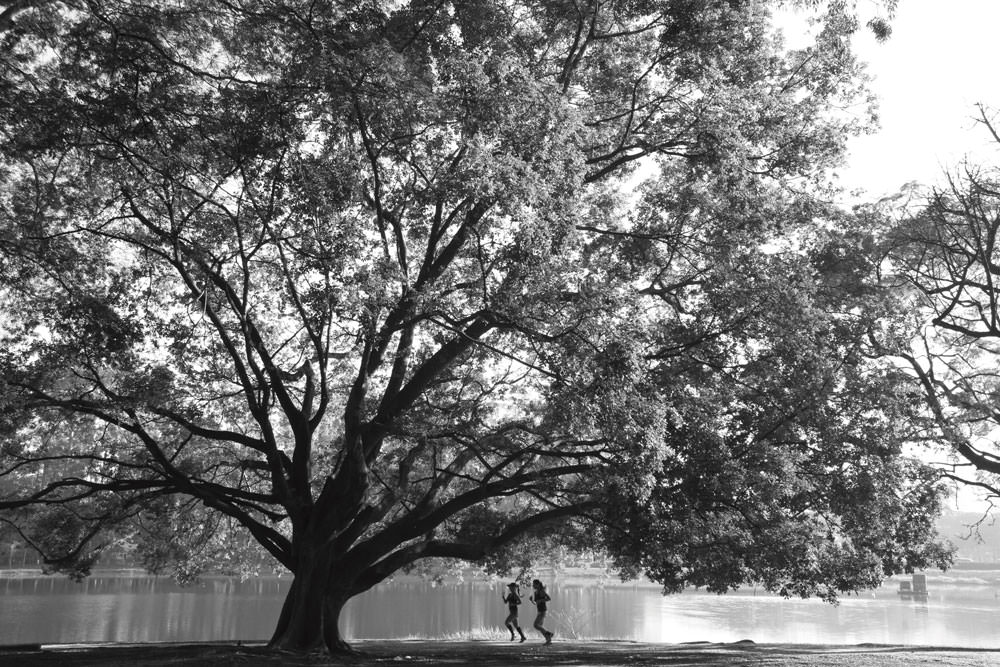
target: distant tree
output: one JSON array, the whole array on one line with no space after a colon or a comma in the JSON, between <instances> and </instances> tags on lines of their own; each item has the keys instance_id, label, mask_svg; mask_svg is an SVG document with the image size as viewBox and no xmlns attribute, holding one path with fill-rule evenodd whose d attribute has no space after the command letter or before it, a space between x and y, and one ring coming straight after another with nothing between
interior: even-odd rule
<instances>
[{"instance_id":1,"label":"distant tree","mask_svg":"<svg viewBox=\"0 0 1000 667\"><path fill-rule=\"evenodd\" d=\"M240 527L295 576L271 643L287 650L346 649L336 622L346 600L427 557L476 561L501 571L547 541L606 550L625 575L646 573L670 591L697 584L721 591L751 580L787 594L832 596L876 584L884 575L948 560L931 529L939 497L931 470L901 455L896 378L864 356L865 335L884 302L845 219L821 203L824 170L838 161L845 137L867 124L870 101L848 42L858 23L843 2L820 7L813 46L786 51L770 26L768 2L315 2L303 0L76 1L21 11L0 38L0 334L1 515L61 569L84 571L110 540L141 535L151 563L195 562L178 572L198 572L229 526Z\"/></svg>"},{"instance_id":2,"label":"distant tree","mask_svg":"<svg viewBox=\"0 0 1000 667\"><path fill-rule=\"evenodd\" d=\"M898 329L884 341L885 350L895 353L915 379L917 396L923 399L913 417L929 442L941 443L954 458L945 468L950 479L982 489L993 502L1000 496L1000 327L1000 249L997 244L1000 227L1000 174L994 166L966 164L949 176L947 187L935 190L923 201L913 199L887 237L887 281L895 284L899 293L906 296ZM980 105L980 123L1000 143L990 111ZM912 338L899 333L908 330Z\"/></svg>"}]
</instances>

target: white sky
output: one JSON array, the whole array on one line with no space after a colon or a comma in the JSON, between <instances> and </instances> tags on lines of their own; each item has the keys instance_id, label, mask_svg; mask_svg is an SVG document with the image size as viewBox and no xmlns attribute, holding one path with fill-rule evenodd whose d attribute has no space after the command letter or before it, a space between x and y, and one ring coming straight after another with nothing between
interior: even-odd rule
<instances>
[{"instance_id":1,"label":"white sky","mask_svg":"<svg viewBox=\"0 0 1000 667\"><path fill-rule=\"evenodd\" d=\"M892 25L893 33L887 42L879 44L867 28L858 34L854 45L861 58L868 62L872 88L880 100L881 128L876 134L852 139L847 167L838 170L840 183L849 190L862 189L868 194L860 199L869 200L897 192L900 186L914 180L925 185L941 184L944 168L954 168L965 158L1000 165L1000 147L995 144L986 128L975 122L977 101L1000 110L1000 0L900 0Z\"/></svg>"}]
</instances>

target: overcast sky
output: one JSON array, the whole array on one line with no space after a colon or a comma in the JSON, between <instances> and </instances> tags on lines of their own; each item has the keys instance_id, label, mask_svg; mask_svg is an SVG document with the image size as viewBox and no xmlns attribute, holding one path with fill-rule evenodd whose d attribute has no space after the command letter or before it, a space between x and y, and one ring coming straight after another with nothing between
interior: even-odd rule
<instances>
[{"instance_id":1,"label":"overcast sky","mask_svg":"<svg viewBox=\"0 0 1000 667\"><path fill-rule=\"evenodd\" d=\"M1000 0L900 0L892 25L893 33L887 42L879 44L867 29L858 35L854 44L861 57L870 63L871 86L880 99L881 129L876 134L852 140L848 166L838 172L841 184L850 189L863 188L871 199L896 192L901 185L914 180L927 185L941 182L944 167L956 167L965 157L1000 165L1000 151L985 128L975 122L977 101L1000 109Z\"/></svg>"}]
</instances>

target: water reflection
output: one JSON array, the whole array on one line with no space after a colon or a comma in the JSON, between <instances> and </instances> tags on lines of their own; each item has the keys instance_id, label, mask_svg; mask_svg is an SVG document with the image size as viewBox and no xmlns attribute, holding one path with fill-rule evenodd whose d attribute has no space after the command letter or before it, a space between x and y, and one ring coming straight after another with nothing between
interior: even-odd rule
<instances>
[{"instance_id":1,"label":"water reflection","mask_svg":"<svg viewBox=\"0 0 1000 667\"><path fill-rule=\"evenodd\" d=\"M267 638L272 631L288 580L265 579L243 582L225 577L209 578L194 587L180 587L168 579L143 576L97 576L78 583L58 577L0 578L0 644L31 642L73 642L98 641L142 642L186 640L200 641L216 639L233 640Z\"/></svg>"},{"instance_id":2,"label":"water reflection","mask_svg":"<svg viewBox=\"0 0 1000 667\"><path fill-rule=\"evenodd\" d=\"M814 600L785 600L750 592L720 596L694 592L663 598L654 586L598 585L594 582L554 581L548 587L553 599L549 616L559 638L629 639L654 642L733 641L852 644L860 643L921 644L999 648L1000 638L993 635L994 619L1000 610L999 583L988 579L978 583L937 580L927 601L900 600L893 583L864 596L846 598L836 607ZM0 644L30 642L263 640L272 632L290 579L274 577L241 582L228 577L209 577L193 587L179 587L167 578L96 575L79 584L60 577L0 578ZM378 587L348 603L340 627L347 638L430 638L470 636L506 636L501 630L506 608L501 599L503 583L473 582L434 585L425 581L400 580ZM533 608L526 604L522 609L522 625L533 640Z\"/></svg>"}]
</instances>

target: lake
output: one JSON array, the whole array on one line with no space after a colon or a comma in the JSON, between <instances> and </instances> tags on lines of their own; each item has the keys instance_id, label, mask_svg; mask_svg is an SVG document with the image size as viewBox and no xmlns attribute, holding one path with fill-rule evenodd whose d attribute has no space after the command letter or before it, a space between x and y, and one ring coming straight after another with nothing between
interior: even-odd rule
<instances>
[{"instance_id":1,"label":"lake","mask_svg":"<svg viewBox=\"0 0 1000 667\"><path fill-rule=\"evenodd\" d=\"M723 596L694 591L663 598L654 585L557 578L548 587L552 599L547 625L555 629L558 639L584 638L627 639L650 642L735 641L848 644L864 643L915 644L1000 648L1000 638L995 631L1000 612L1000 570L928 574L929 596L924 602L899 598L898 579L862 596L845 597L837 607L815 600L788 600L747 590ZM18 643L128 642L235 640L266 640L270 635L291 579L283 576L242 581L227 577L207 577L195 586L179 587L167 578L124 574L96 574L79 584L62 577L0 575L0 645ZM350 602L341 620L341 630L348 639L391 638L492 638L506 641L502 623L507 610L499 599L505 583L482 581L453 582L436 585L424 580L397 580L380 586ZM539 639L531 627L533 608L522 606L521 623L532 642Z\"/></svg>"}]
</instances>

